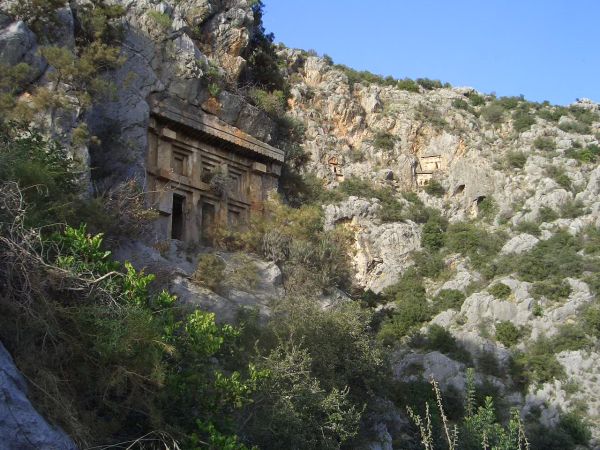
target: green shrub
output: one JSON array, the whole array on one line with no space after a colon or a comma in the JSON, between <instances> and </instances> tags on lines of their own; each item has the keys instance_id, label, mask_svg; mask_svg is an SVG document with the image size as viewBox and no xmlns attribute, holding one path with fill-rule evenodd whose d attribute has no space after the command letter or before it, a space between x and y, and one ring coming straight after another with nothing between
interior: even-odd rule
<instances>
[{"instance_id":1,"label":"green shrub","mask_svg":"<svg viewBox=\"0 0 600 450\"><path fill-rule=\"evenodd\" d=\"M580 245L578 241L572 236L566 232L560 231L547 240L539 242L528 252L515 259L515 268L519 276L525 281L533 282L539 280L544 280L550 278L554 278L575 277L580 276L585 266L583 258L579 253Z\"/></svg>"},{"instance_id":2,"label":"green shrub","mask_svg":"<svg viewBox=\"0 0 600 450\"><path fill-rule=\"evenodd\" d=\"M592 111L588 109L579 106L573 105L568 108L569 112L574 116L576 120L585 124L590 125L596 122L600 121L600 117L597 112Z\"/></svg>"},{"instance_id":3,"label":"green shrub","mask_svg":"<svg viewBox=\"0 0 600 450\"><path fill-rule=\"evenodd\" d=\"M560 216L563 218L576 218L586 214L586 209L582 201L578 200L573 200L569 199L569 200L562 204L560 210Z\"/></svg>"},{"instance_id":4,"label":"green shrub","mask_svg":"<svg viewBox=\"0 0 600 450\"><path fill-rule=\"evenodd\" d=\"M415 120L430 124L433 128L440 129L444 129L448 125L441 112L437 108L428 105L424 103L419 103L416 109Z\"/></svg>"},{"instance_id":5,"label":"green shrub","mask_svg":"<svg viewBox=\"0 0 600 450\"><path fill-rule=\"evenodd\" d=\"M480 371L485 374L497 377L501 374L501 368L497 358L493 352L489 351L482 352L477 361L477 364Z\"/></svg>"},{"instance_id":6,"label":"green shrub","mask_svg":"<svg viewBox=\"0 0 600 450\"><path fill-rule=\"evenodd\" d=\"M468 97L470 101L472 106L477 107L475 106L480 106L485 104L485 98L477 93L475 92L471 92L466 96Z\"/></svg>"},{"instance_id":7,"label":"green shrub","mask_svg":"<svg viewBox=\"0 0 600 450\"><path fill-rule=\"evenodd\" d=\"M520 103L524 101L524 96L504 96L495 100L494 103L500 106L506 110L512 110L518 107Z\"/></svg>"},{"instance_id":8,"label":"green shrub","mask_svg":"<svg viewBox=\"0 0 600 450\"><path fill-rule=\"evenodd\" d=\"M543 223L548 222L552 222L559 218L559 215L551 208L546 206L542 206L539 210L539 215L538 217L540 222Z\"/></svg>"},{"instance_id":9,"label":"green shrub","mask_svg":"<svg viewBox=\"0 0 600 450\"><path fill-rule=\"evenodd\" d=\"M255 289L260 281L259 270L255 262L247 255L243 253L237 253L232 257L231 261L233 269L227 275L227 283L236 288L242 290Z\"/></svg>"},{"instance_id":10,"label":"green shrub","mask_svg":"<svg viewBox=\"0 0 600 450\"><path fill-rule=\"evenodd\" d=\"M527 160L527 156L524 152L518 151L512 151L507 154L507 162L509 167L522 169L525 165Z\"/></svg>"},{"instance_id":11,"label":"green shrub","mask_svg":"<svg viewBox=\"0 0 600 450\"><path fill-rule=\"evenodd\" d=\"M249 91L249 97L254 104L272 117L280 117L284 115L287 108L287 98L284 92L280 90L268 91L264 89L254 88Z\"/></svg>"},{"instance_id":12,"label":"green shrub","mask_svg":"<svg viewBox=\"0 0 600 450\"><path fill-rule=\"evenodd\" d=\"M560 278L550 278L545 280L535 281L532 286L531 293L537 299L544 297L549 300L554 301L559 301L568 298L571 292L570 284Z\"/></svg>"},{"instance_id":13,"label":"green shrub","mask_svg":"<svg viewBox=\"0 0 600 450\"><path fill-rule=\"evenodd\" d=\"M449 83L444 83L444 84L439 80L434 80L426 78L417 78L415 82L426 90L431 90L443 88L447 88L451 87Z\"/></svg>"},{"instance_id":14,"label":"green shrub","mask_svg":"<svg viewBox=\"0 0 600 450\"><path fill-rule=\"evenodd\" d=\"M530 234L534 236L539 236L541 233L541 231L538 224L532 221L522 221L513 229L518 232Z\"/></svg>"},{"instance_id":15,"label":"green shrub","mask_svg":"<svg viewBox=\"0 0 600 450\"><path fill-rule=\"evenodd\" d=\"M432 253L424 251L416 252L413 256L417 273L421 276L431 278L435 278L442 272L445 267L444 261L442 257L439 253Z\"/></svg>"},{"instance_id":16,"label":"green shrub","mask_svg":"<svg viewBox=\"0 0 600 450\"><path fill-rule=\"evenodd\" d=\"M368 181L354 177L351 177L344 180L339 186L340 191L350 196L354 196L366 198L378 198L381 202L381 206L379 218L384 222L391 222L403 220L402 208L402 204L398 202L394 196L393 191L389 188L376 188Z\"/></svg>"},{"instance_id":17,"label":"green shrub","mask_svg":"<svg viewBox=\"0 0 600 450\"><path fill-rule=\"evenodd\" d=\"M550 339L552 348L555 354L565 351L575 351L584 349L589 347L590 343L589 339L579 325L569 324L564 324L559 329L557 334Z\"/></svg>"},{"instance_id":18,"label":"green shrub","mask_svg":"<svg viewBox=\"0 0 600 450\"><path fill-rule=\"evenodd\" d=\"M556 149L556 143L554 139L550 137L543 136L539 136L533 141L533 145L536 149L546 151L551 151Z\"/></svg>"},{"instance_id":19,"label":"green shrub","mask_svg":"<svg viewBox=\"0 0 600 450\"><path fill-rule=\"evenodd\" d=\"M463 99L453 99L451 104L453 108L464 110L469 110L469 104Z\"/></svg>"},{"instance_id":20,"label":"green shrub","mask_svg":"<svg viewBox=\"0 0 600 450\"><path fill-rule=\"evenodd\" d=\"M196 270L192 276L192 280L213 290L219 287L219 285L223 282L226 265L222 258L215 254L210 253L204 254L199 257Z\"/></svg>"},{"instance_id":21,"label":"green shrub","mask_svg":"<svg viewBox=\"0 0 600 450\"><path fill-rule=\"evenodd\" d=\"M425 190L425 192L430 195L437 197L441 197L445 194L445 190L440 182L436 180L432 180L426 185Z\"/></svg>"},{"instance_id":22,"label":"green shrub","mask_svg":"<svg viewBox=\"0 0 600 450\"><path fill-rule=\"evenodd\" d=\"M469 354L456 340L452 334L442 327L436 324L434 324L429 327L426 338L425 349L429 351L438 351L450 357L455 360L467 363L472 362Z\"/></svg>"},{"instance_id":23,"label":"green shrub","mask_svg":"<svg viewBox=\"0 0 600 450\"><path fill-rule=\"evenodd\" d=\"M571 188L571 181L566 173L564 168L560 166L548 165L550 166L546 166L545 171L547 176L555 180L559 185L565 189L570 190Z\"/></svg>"},{"instance_id":24,"label":"green shrub","mask_svg":"<svg viewBox=\"0 0 600 450\"><path fill-rule=\"evenodd\" d=\"M519 352L515 354L511 362L511 376L516 384L524 388L531 384L539 385L557 379L564 379L565 375L564 369L555 356L552 344L548 339L543 337L529 345L525 353Z\"/></svg>"},{"instance_id":25,"label":"green shrub","mask_svg":"<svg viewBox=\"0 0 600 450\"><path fill-rule=\"evenodd\" d=\"M479 269L490 263L500 250L506 238L500 234L492 234L472 223L456 223L450 225L446 233L446 248L453 252L460 253L469 257L473 265Z\"/></svg>"},{"instance_id":26,"label":"green shrub","mask_svg":"<svg viewBox=\"0 0 600 450\"><path fill-rule=\"evenodd\" d=\"M482 109L481 114L484 119L491 124L496 125L502 122L504 118L504 108L496 103L491 103L483 108Z\"/></svg>"},{"instance_id":27,"label":"green shrub","mask_svg":"<svg viewBox=\"0 0 600 450\"><path fill-rule=\"evenodd\" d=\"M398 89L407 91L412 92L420 92L419 87L419 86L414 80L407 78L403 78L405 79L398 80L396 86Z\"/></svg>"},{"instance_id":28,"label":"green shrub","mask_svg":"<svg viewBox=\"0 0 600 450\"><path fill-rule=\"evenodd\" d=\"M582 417L574 413L562 414L557 428L569 436L575 445L587 446L592 437L589 425L582 419Z\"/></svg>"},{"instance_id":29,"label":"green shrub","mask_svg":"<svg viewBox=\"0 0 600 450\"><path fill-rule=\"evenodd\" d=\"M432 299L432 306L435 312L438 313L444 311L448 309L453 309L459 311L466 297L464 293L460 291L452 289L443 289Z\"/></svg>"},{"instance_id":30,"label":"green shrub","mask_svg":"<svg viewBox=\"0 0 600 450\"><path fill-rule=\"evenodd\" d=\"M595 144L591 144L584 149L579 146L574 145L569 149L565 152L565 156L572 158L584 163L592 163L597 161L600 154L600 146Z\"/></svg>"},{"instance_id":31,"label":"green shrub","mask_svg":"<svg viewBox=\"0 0 600 450\"><path fill-rule=\"evenodd\" d=\"M500 282L491 286L488 290L489 293L495 297L501 299L506 299L512 292L511 288L505 284Z\"/></svg>"},{"instance_id":32,"label":"green shrub","mask_svg":"<svg viewBox=\"0 0 600 450\"><path fill-rule=\"evenodd\" d=\"M164 31L169 30L172 24L172 19L168 14L159 12L160 11L152 10L148 11L148 15L154 22L158 26Z\"/></svg>"},{"instance_id":33,"label":"green shrub","mask_svg":"<svg viewBox=\"0 0 600 450\"><path fill-rule=\"evenodd\" d=\"M493 197L491 196L487 196L481 201L477 205L478 216L484 219L491 220L496 214L498 210L498 207Z\"/></svg>"},{"instance_id":34,"label":"green shrub","mask_svg":"<svg viewBox=\"0 0 600 450\"><path fill-rule=\"evenodd\" d=\"M393 150L396 140L397 140L395 136L388 132L382 131L376 131L374 138L373 143L375 147L382 150L389 151Z\"/></svg>"},{"instance_id":35,"label":"green shrub","mask_svg":"<svg viewBox=\"0 0 600 450\"><path fill-rule=\"evenodd\" d=\"M568 113L567 109L563 107L557 107L549 108L545 107L547 108L542 108L538 110L537 115L541 118L548 121L557 123L563 115L569 114Z\"/></svg>"},{"instance_id":36,"label":"green shrub","mask_svg":"<svg viewBox=\"0 0 600 450\"><path fill-rule=\"evenodd\" d=\"M582 241L584 252L589 255L596 255L600 254L600 228L593 226L587 226L580 235Z\"/></svg>"},{"instance_id":37,"label":"green shrub","mask_svg":"<svg viewBox=\"0 0 600 450\"><path fill-rule=\"evenodd\" d=\"M599 338L600 336L600 305L594 305L589 307L584 310L582 319L585 331L592 336Z\"/></svg>"},{"instance_id":38,"label":"green shrub","mask_svg":"<svg viewBox=\"0 0 600 450\"><path fill-rule=\"evenodd\" d=\"M512 115L513 121L513 126L515 130L519 133L529 130L534 123L535 125L535 117L527 111L520 110L516 110Z\"/></svg>"},{"instance_id":39,"label":"green shrub","mask_svg":"<svg viewBox=\"0 0 600 450\"><path fill-rule=\"evenodd\" d=\"M448 225L447 220L438 215L431 215L423 226L421 238L421 245L425 248L432 251L438 250L444 246L444 234Z\"/></svg>"},{"instance_id":40,"label":"green shrub","mask_svg":"<svg viewBox=\"0 0 600 450\"><path fill-rule=\"evenodd\" d=\"M510 347L516 345L521 337L521 332L512 322L508 321L501 321L495 325L496 331L495 335L497 340L505 346Z\"/></svg>"},{"instance_id":41,"label":"green shrub","mask_svg":"<svg viewBox=\"0 0 600 450\"><path fill-rule=\"evenodd\" d=\"M563 131L571 133L584 134L591 134L591 129L590 125L582 122L569 120L570 121L565 121L559 124L559 128Z\"/></svg>"}]
</instances>

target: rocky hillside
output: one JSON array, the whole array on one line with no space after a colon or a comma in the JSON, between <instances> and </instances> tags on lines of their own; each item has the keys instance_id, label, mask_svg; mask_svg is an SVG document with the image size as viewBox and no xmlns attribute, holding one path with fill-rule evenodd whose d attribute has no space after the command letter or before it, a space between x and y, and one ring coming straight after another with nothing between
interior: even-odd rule
<instances>
[{"instance_id":1,"label":"rocky hillside","mask_svg":"<svg viewBox=\"0 0 600 450\"><path fill-rule=\"evenodd\" d=\"M440 422L458 426L461 448L481 448L482 439L501 448L525 448L520 430L535 449L600 448L600 308L598 301L600 264L600 106L584 98L567 107L530 102L520 97L498 97L428 79L392 79L354 70L308 52L277 46L261 25L262 2L242 0L118 1L7 1L0 7L0 175L2 200L0 254L0 338L30 383L32 402L54 426L63 428L81 448L118 442L186 448L422 448L423 434L414 415L425 417L424 401L434 410L437 398L427 382L433 377L441 388L446 418L433 411L435 448L446 448ZM265 214L243 229L220 229L213 249L158 238L152 227L153 211L143 207L151 105L165 97L175 97L193 111L202 111L285 151L287 162L280 181L280 196L265 205ZM28 415L18 426L0 419L0 438L20 449L33 433L14 434L17 427L43 430L41 448L73 448L73 442L39 416L26 399L26 386L7 353L0 370L11 374L11 397Z\"/></svg>"}]
</instances>

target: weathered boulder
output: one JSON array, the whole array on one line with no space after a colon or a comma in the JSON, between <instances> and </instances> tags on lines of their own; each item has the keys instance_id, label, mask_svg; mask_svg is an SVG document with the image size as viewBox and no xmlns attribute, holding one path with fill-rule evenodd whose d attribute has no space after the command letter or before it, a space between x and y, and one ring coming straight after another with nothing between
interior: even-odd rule
<instances>
[{"instance_id":1,"label":"weathered boulder","mask_svg":"<svg viewBox=\"0 0 600 450\"><path fill-rule=\"evenodd\" d=\"M35 409L27 397L27 383L15 365L10 355L1 342L0 344L0 447L6 450L73 450L77 448L73 441L60 429L49 424Z\"/></svg>"}]
</instances>

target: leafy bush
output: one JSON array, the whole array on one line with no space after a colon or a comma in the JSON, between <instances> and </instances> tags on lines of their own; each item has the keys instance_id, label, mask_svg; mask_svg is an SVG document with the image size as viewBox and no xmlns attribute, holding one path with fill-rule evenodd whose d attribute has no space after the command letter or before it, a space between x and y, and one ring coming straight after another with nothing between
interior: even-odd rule
<instances>
[{"instance_id":1,"label":"leafy bush","mask_svg":"<svg viewBox=\"0 0 600 450\"><path fill-rule=\"evenodd\" d=\"M539 236L541 233L541 231L538 224L532 221L522 221L514 228L517 232L530 234L534 236Z\"/></svg>"},{"instance_id":2,"label":"leafy bush","mask_svg":"<svg viewBox=\"0 0 600 450\"><path fill-rule=\"evenodd\" d=\"M511 347L517 344L521 336L521 332L512 322L508 321L501 321L495 325L496 331L496 339L506 347Z\"/></svg>"},{"instance_id":3,"label":"leafy bush","mask_svg":"<svg viewBox=\"0 0 600 450\"><path fill-rule=\"evenodd\" d=\"M539 214L538 216L539 220L543 223L548 222L552 222L559 218L558 214L551 208L546 206L542 206L539 210Z\"/></svg>"},{"instance_id":4,"label":"leafy bush","mask_svg":"<svg viewBox=\"0 0 600 450\"><path fill-rule=\"evenodd\" d=\"M564 379L565 373L561 364L557 361L552 344L548 339L543 337L529 345L525 353L516 353L511 363L511 376L515 383L525 388L532 383L538 385L556 379Z\"/></svg>"},{"instance_id":5,"label":"leafy bush","mask_svg":"<svg viewBox=\"0 0 600 450\"><path fill-rule=\"evenodd\" d=\"M209 253L208 254L204 254L199 257L196 270L192 276L192 280L213 290L219 287L219 286L223 280L226 265L222 258L215 254Z\"/></svg>"},{"instance_id":6,"label":"leafy bush","mask_svg":"<svg viewBox=\"0 0 600 450\"><path fill-rule=\"evenodd\" d=\"M570 149L565 152L565 155L572 158L584 163L590 163L597 162L600 155L600 146L595 144L591 144L584 149L573 145Z\"/></svg>"},{"instance_id":7,"label":"leafy bush","mask_svg":"<svg viewBox=\"0 0 600 450\"><path fill-rule=\"evenodd\" d=\"M537 299L544 297L549 300L554 301L559 301L568 298L571 292L570 284L561 278L549 278L549 279L537 281L533 283L531 293Z\"/></svg>"},{"instance_id":8,"label":"leafy bush","mask_svg":"<svg viewBox=\"0 0 600 450\"><path fill-rule=\"evenodd\" d=\"M518 168L522 169L525 165L527 160L527 156L524 152L518 151L512 151L507 154L507 162L509 167Z\"/></svg>"},{"instance_id":9,"label":"leafy bush","mask_svg":"<svg viewBox=\"0 0 600 450\"><path fill-rule=\"evenodd\" d=\"M560 216L564 218L576 218L581 216L586 213L586 208L581 200L574 200L570 199L562 204L560 210Z\"/></svg>"},{"instance_id":10,"label":"leafy bush","mask_svg":"<svg viewBox=\"0 0 600 450\"><path fill-rule=\"evenodd\" d=\"M475 267L478 268L482 267L489 263L498 253L506 238L500 234L492 234L472 223L456 223L449 226L446 235L446 246L448 250L468 256Z\"/></svg>"},{"instance_id":11,"label":"leafy bush","mask_svg":"<svg viewBox=\"0 0 600 450\"><path fill-rule=\"evenodd\" d=\"M440 312L449 309L460 310L461 307L466 297L464 293L460 291L452 289L443 289L432 299L432 307L436 312Z\"/></svg>"},{"instance_id":12,"label":"leafy bush","mask_svg":"<svg viewBox=\"0 0 600 450\"><path fill-rule=\"evenodd\" d=\"M562 166L548 165L545 169L547 176L555 180L559 185L565 189L570 190L571 188L571 181Z\"/></svg>"},{"instance_id":13,"label":"leafy bush","mask_svg":"<svg viewBox=\"0 0 600 450\"><path fill-rule=\"evenodd\" d=\"M535 125L535 118L533 115L526 111L519 109L514 112L512 116L513 122L513 128L519 133L529 130L534 123Z\"/></svg>"},{"instance_id":14,"label":"leafy bush","mask_svg":"<svg viewBox=\"0 0 600 450\"><path fill-rule=\"evenodd\" d=\"M467 363L471 361L470 355L456 340L452 334L442 327L436 324L434 324L429 327L426 338L425 349L431 351L438 351L446 355L455 360Z\"/></svg>"},{"instance_id":15,"label":"leafy bush","mask_svg":"<svg viewBox=\"0 0 600 450\"><path fill-rule=\"evenodd\" d=\"M512 292L512 291L508 285L499 282L491 286L488 290L488 292L492 295L497 298L502 299L508 298L508 297Z\"/></svg>"},{"instance_id":16,"label":"leafy bush","mask_svg":"<svg viewBox=\"0 0 600 450\"><path fill-rule=\"evenodd\" d=\"M551 108L542 108L538 110L537 115L543 119L552 122L558 122L560 118L564 115L568 114L567 108L562 107L555 107Z\"/></svg>"},{"instance_id":17,"label":"leafy bush","mask_svg":"<svg viewBox=\"0 0 600 450\"><path fill-rule=\"evenodd\" d=\"M483 108L482 109L481 114L484 119L491 124L496 125L502 122L504 118L504 108L496 103L491 103Z\"/></svg>"},{"instance_id":18,"label":"leafy bush","mask_svg":"<svg viewBox=\"0 0 600 450\"><path fill-rule=\"evenodd\" d=\"M395 136L388 132L382 131L376 131L374 138L373 143L375 147L382 150L389 151L393 150L396 140L397 140Z\"/></svg>"},{"instance_id":19,"label":"leafy bush","mask_svg":"<svg viewBox=\"0 0 600 450\"><path fill-rule=\"evenodd\" d=\"M475 92L471 92L467 95L473 107L484 105L485 103L485 98L482 96Z\"/></svg>"},{"instance_id":20,"label":"leafy bush","mask_svg":"<svg viewBox=\"0 0 600 450\"><path fill-rule=\"evenodd\" d=\"M448 83L443 83L439 80L434 80L426 78L417 78L415 82L426 90L431 90L443 88L449 88L452 86Z\"/></svg>"},{"instance_id":21,"label":"leafy bush","mask_svg":"<svg viewBox=\"0 0 600 450\"><path fill-rule=\"evenodd\" d=\"M546 151L556 150L556 143L554 139L550 137L543 136L539 136L533 141L533 145L536 149Z\"/></svg>"},{"instance_id":22,"label":"leafy bush","mask_svg":"<svg viewBox=\"0 0 600 450\"><path fill-rule=\"evenodd\" d=\"M254 104L272 117L276 118L284 115L287 108L287 98L283 91L280 90L268 91L264 89L254 88L249 91L249 97Z\"/></svg>"},{"instance_id":23,"label":"leafy bush","mask_svg":"<svg viewBox=\"0 0 600 450\"><path fill-rule=\"evenodd\" d=\"M440 182L436 180L432 180L426 185L425 190L425 192L430 195L437 197L441 197L445 194L445 190Z\"/></svg>"},{"instance_id":24,"label":"leafy bush","mask_svg":"<svg viewBox=\"0 0 600 450\"><path fill-rule=\"evenodd\" d=\"M584 134L591 134L591 129L589 125L583 122L570 120L568 121L564 121L559 124L559 128L563 131L571 133Z\"/></svg>"},{"instance_id":25,"label":"leafy bush","mask_svg":"<svg viewBox=\"0 0 600 450\"><path fill-rule=\"evenodd\" d=\"M447 221L438 215L431 215L423 227L421 238L421 245L425 248L434 251L438 250L444 246L444 234L448 225Z\"/></svg>"},{"instance_id":26,"label":"leafy bush","mask_svg":"<svg viewBox=\"0 0 600 450\"><path fill-rule=\"evenodd\" d=\"M580 326L572 324L564 324L559 329L557 334L550 339L552 349L555 353L559 353L563 351L575 351L585 349L590 345L590 341Z\"/></svg>"},{"instance_id":27,"label":"leafy bush","mask_svg":"<svg viewBox=\"0 0 600 450\"><path fill-rule=\"evenodd\" d=\"M397 81L396 87L399 89L411 92L419 92L419 86L414 80L407 78L405 78Z\"/></svg>"},{"instance_id":28,"label":"leafy bush","mask_svg":"<svg viewBox=\"0 0 600 450\"><path fill-rule=\"evenodd\" d=\"M432 253L423 251L421 252L416 252L413 256L415 263L415 267L419 275L424 277L435 278L442 272L445 267L445 264L443 259L439 253Z\"/></svg>"},{"instance_id":29,"label":"leafy bush","mask_svg":"<svg viewBox=\"0 0 600 450\"><path fill-rule=\"evenodd\" d=\"M498 207L493 197L491 196L486 196L483 200L479 202L477 206L478 216L484 219L491 220L495 215L497 213Z\"/></svg>"},{"instance_id":30,"label":"leafy bush","mask_svg":"<svg viewBox=\"0 0 600 450\"><path fill-rule=\"evenodd\" d=\"M172 23L172 19L168 14L160 12L161 11L152 10L148 11L148 15L154 22L158 27L164 31L170 30Z\"/></svg>"},{"instance_id":31,"label":"leafy bush","mask_svg":"<svg viewBox=\"0 0 600 450\"><path fill-rule=\"evenodd\" d=\"M584 261L582 256L578 254L580 247L580 243L574 237L567 233L562 231L557 233L547 240L539 242L528 252L515 259L514 267L521 278L525 281L533 282L539 280L544 280L551 277L559 278L570 277L575 277L580 276L584 268Z\"/></svg>"},{"instance_id":32,"label":"leafy bush","mask_svg":"<svg viewBox=\"0 0 600 450\"><path fill-rule=\"evenodd\" d=\"M350 196L356 196L366 198L376 198L380 200L382 207L380 211L380 219L384 222L388 222L399 221L403 219L402 210L402 206L395 198L390 188L376 188L368 181L353 177L344 180L339 187L340 191Z\"/></svg>"},{"instance_id":33,"label":"leafy bush","mask_svg":"<svg viewBox=\"0 0 600 450\"><path fill-rule=\"evenodd\" d=\"M415 120L430 124L433 128L440 129L444 129L447 125L446 121L439 110L436 108L428 105L424 103L419 103L416 109Z\"/></svg>"},{"instance_id":34,"label":"leafy bush","mask_svg":"<svg viewBox=\"0 0 600 450\"><path fill-rule=\"evenodd\" d=\"M600 337L600 306L594 305L589 307L584 310L582 320L583 320L584 330L589 334L597 338Z\"/></svg>"},{"instance_id":35,"label":"leafy bush","mask_svg":"<svg viewBox=\"0 0 600 450\"><path fill-rule=\"evenodd\" d=\"M463 99L453 99L451 104L453 108L464 110L469 110L469 104Z\"/></svg>"}]
</instances>

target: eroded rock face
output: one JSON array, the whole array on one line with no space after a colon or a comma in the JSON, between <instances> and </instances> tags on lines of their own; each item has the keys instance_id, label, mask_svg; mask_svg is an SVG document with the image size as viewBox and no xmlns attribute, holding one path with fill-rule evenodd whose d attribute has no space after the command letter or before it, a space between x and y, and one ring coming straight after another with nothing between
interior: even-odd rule
<instances>
[{"instance_id":1,"label":"eroded rock face","mask_svg":"<svg viewBox=\"0 0 600 450\"><path fill-rule=\"evenodd\" d=\"M59 429L49 424L35 409L27 397L27 383L16 367L10 355L0 342L0 447L7 450L23 450L28 449L51 450L73 450L77 448L68 436Z\"/></svg>"}]
</instances>

